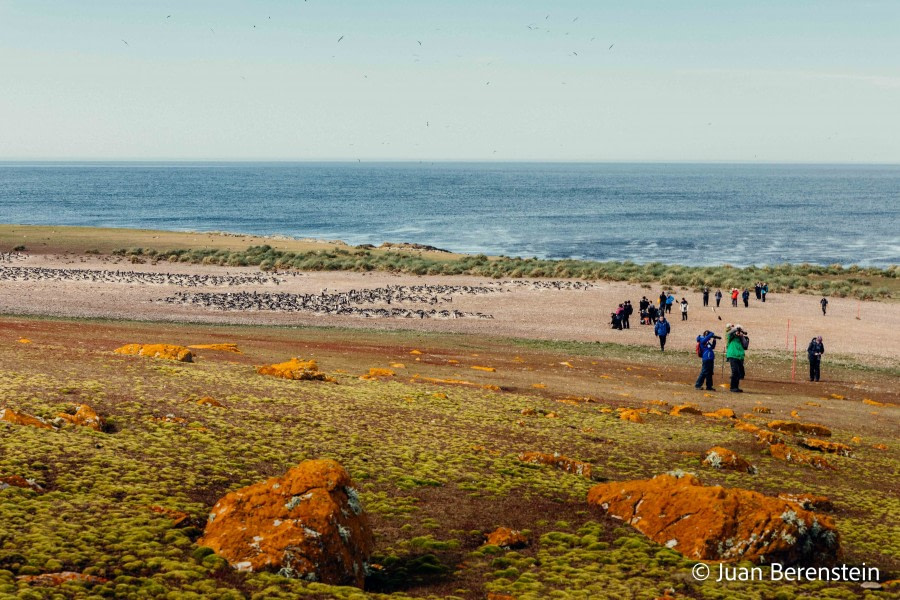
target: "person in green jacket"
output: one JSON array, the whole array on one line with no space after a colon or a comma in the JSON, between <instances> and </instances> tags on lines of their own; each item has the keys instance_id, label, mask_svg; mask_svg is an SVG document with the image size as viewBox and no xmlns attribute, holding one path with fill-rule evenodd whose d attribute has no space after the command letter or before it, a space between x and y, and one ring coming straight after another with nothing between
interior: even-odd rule
<instances>
[{"instance_id":1,"label":"person in green jacket","mask_svg":"<svg viewBox=\"0 0 900 600\"><path fill-rule=\"evenodd\" d=\"M736 393L740 393L744 391L740 387L740 382L745 376L744 362L746 350L749 346L749 338L747 334L740 325L734 325L728 324L726 327L726 359L731 367L730 391Z\"/></svg>"}]
</instances>

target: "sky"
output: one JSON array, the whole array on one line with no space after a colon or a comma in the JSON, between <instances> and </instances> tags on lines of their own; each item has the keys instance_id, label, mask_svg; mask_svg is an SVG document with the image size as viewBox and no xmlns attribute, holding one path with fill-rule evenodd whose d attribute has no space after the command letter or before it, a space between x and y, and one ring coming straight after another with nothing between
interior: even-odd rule
<instances>
[{"instance_id":1,"label":"sky","mask_svg":"<svg viewBox=\"0 0 900 600\"><path fill-rule=\"evenodd\" d=\"M818 163L900 163L900 1L762 0L741 3L704 1L427 1L260 0L256 1L0 0L0 160L209 160L710 161Z\"/></svg>"}]
</instances>

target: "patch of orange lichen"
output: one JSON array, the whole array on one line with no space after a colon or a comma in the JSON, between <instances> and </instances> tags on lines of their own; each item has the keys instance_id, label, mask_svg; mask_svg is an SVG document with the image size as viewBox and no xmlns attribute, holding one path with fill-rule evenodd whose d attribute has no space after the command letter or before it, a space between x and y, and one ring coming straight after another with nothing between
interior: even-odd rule
<instances>
[{"instance_id":1,"label":"patch of orange lichen","mask_svg":"<svg viewBox=\"0 0 900 600\"><path fill-rule=\"evenodd\" d=\"M582 476L589 479L593 478L593 466L589 463L583 462L560 455L558 453L550 454L535 452L525 452L518 456L519 460L528 463L552 466L565 472Z\"/></svg>"},{"instance_id":2,"label":"patch of orange lichen","mask_svg":"<svg viewBox=\"0 0 900 600\"><path fill-rule=\"evenodd\" d=\"M819 470L836 470L836 468L824 458L805 453L781 443L769 445L769 450L772 457L776 459L795 464L806 465Z\"/></svg>"},{"instance_id":3,"label":"patch of orange lichen","mask_svg":"<svg viewBox=\"0 0 900 600\"><path fill-rule=\"evenodd\" d=\"M378 368L370 368L368 372L359 377L359 379L364 380L373 380L384 377L392 377L396 374L392 369Z\"/></svg>"},{"instance_id":4,"label":"patch of orange lichen","mask_svg":"<svg viewBox=\"0 0 900 600\"><path fill-rule=\"evenodd\" d=\"M16 578L18 581L32 585L54 587L60 586L68 582L78 582L88 584L97 584L106 583L108 580L104 578L70 571L64 572L48 573L37 575L23 575Z\"/></svg>"},{"instance_id":5,"label":"patch of orange lichen","mask_svg":"<svg viewBox=\"0 0 900 600\"><path fill-rule=\"evenodd\" d=\"M146 356L163 359L184 362L192 362L193 356L189 349L182 346L166 344L128 344L114 350L115 353L126 355Z\"/></svg>"},{"instance_id":6,"label":"patch of orange lichen","mask_svg":"<svg viewBox=\"0 0 900 600\"><path fill-rule=\"evenodd\" d=\"M703 416L711 418L726 419L735 419L736 416L733 410L729 408L722 408L712 412L703 413Z\"/></svg>"},{"instance_id":7,"label":"patch of orange lichen","mask_svg":"<svg viewBox=\"0 0 900 600\"><path fill-rule=\"evenodd\" d=\"M85 404L77 405L77 411L73 414L59 413L58 417L74 425L83 426L88 427L97 431L102 431L105 425L104 419L97 414L91 407Z\"/></svg>"},{"instance_id":8,"label":"patch of orange lichen","mask_svg":"<svg viewBox=\"0 0 900 600\"><path fill-rule=\"evenodd\" d=\"M286 362L269 365L260 366L256 368L257 373L265 375L293 380L303 380L334 381L323 373L318 370L318 366L315 360L302 361L295 357Z\"/></svg>"},{"instance_id":9,"label":"patch of orange lichen","mask_svg":"<svg viewBox=\"0 0 900 600\"><path fill-rule=\"evenodd\" d=\"M483 371L488 372L495 372L497 368L485 366L474 365L470 367L471 369Z\"/></svg>"},{"instance_id":10,"label":"patch of orange lichen","mask_svg":"<svg viewBox=\"0 0 900 600\"><path fill-rule=\"evenodd\" d=\"M798 443L805 448L827 453L832 453L847 457L851 456L853 449L848 445L836 442L821 440L813 438L805 438Z\"/></svg>"},{"instance_id":11,"label":"patch of orange lichen","mask_svg":"<svg viewBox=\"0 0 900 600\"><path fill-rule=\"evenodd\" d=\"M669 415L675 416L679 416L683 414L687 414L702 415L703 413L697 405L690 403L679 405L672 408Z\"/></svg>"},{"instance_id":12,"label":"patch of orange lichen","mask_svg":"<svg viewBox=\"0 0 900 600\"><path fill-rule=\"evenodd\" d=\"M53 426L39 418L25 413L21 413L8 408L0 409L0 422L5 422L17 425L30 426L45 429L55 429Z\"/></svg>"},{"instance_id":13,"label":"patch of orange lichen","mask_svg":"<svg viewBox=\"0 0 900 600\"><path fill-rule=\"evenodd\" d=\"M782 421L776 421L768 422L768 427L777 431L794 434L815 435L829 437L832 435L831 431L827 428L821 425L810 423L805 423Z\"/></svg>"},{"instance_id":14,"label":"patch of orange lichen","mask_svg":"<svg viewBox=\"0 0 900 600\"><path fill-rule=\"evenodd\" d=\"M237 353L242 353L236 343L216 343L214 344L197 344L188 346L188 348L195 349L201 349Z\"/></svg>"},{"instance_id":15,"label":"patch of orange lichen","mask_svg":"<svg viewBox=\"0 0 900 600\"><path fill-rule=\"evenodd\" d=\"M707 451L704 456L703 464L719 469L733 470L753 474L758 470L748 461L729 449L719 446L715 446Z\"/></svg>"},{"instance_id":16,"label":"patch of orange lichen","mask_svg":"<svg viewBox=\"0 0 900 600\"><path fill-rule=\"evenodd\" d=\"M205 396L197 400L196 404L203 406L207 406L224 408L225 405L213 398L209 396Z\"/></svg>"},{"instance_id":17,"label":"patch of orange lichen","mask_svg":"<svg viewBox=\"0 0 900 600\"><path fill-rule=\"evenodd\" d=\"M497 546L503 548L522 548L528 545L527 537L517 530L513 530L505 527L499 527L485 537L485 544Z\"/></svg>"}]
</instances>

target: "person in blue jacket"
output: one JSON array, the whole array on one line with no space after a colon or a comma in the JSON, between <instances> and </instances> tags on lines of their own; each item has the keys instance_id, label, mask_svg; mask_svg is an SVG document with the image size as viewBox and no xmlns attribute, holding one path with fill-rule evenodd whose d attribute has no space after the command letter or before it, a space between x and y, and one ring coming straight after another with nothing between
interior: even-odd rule
<instances>
[{"instance_id":1,"label":"person in blue jacket","mask_svg":"<svg viewBox=\"0 0 900 600\"><path fill-rule=\"evenodd\" d=\"M706 390L711 391L715 391L713 384L713 375L714 369L716 340L722 338L706 329L697 339L702 360L702 364L700 373L695 385L695 389L701 390L705 381Z\"/></svg>"},{"instance_id":2,"label":"person in blue jacket","mask_svg":"<svg viewBox=\"0 0 900 600\"><path fill-rule=\"evenodd\" d=\"M669 323L666 319L664 315L661 315L655 325L654 330L655 334L659 339L661 351L664 351L667 336L670 332L671 328Z\"/></svg>"}]
</instances>

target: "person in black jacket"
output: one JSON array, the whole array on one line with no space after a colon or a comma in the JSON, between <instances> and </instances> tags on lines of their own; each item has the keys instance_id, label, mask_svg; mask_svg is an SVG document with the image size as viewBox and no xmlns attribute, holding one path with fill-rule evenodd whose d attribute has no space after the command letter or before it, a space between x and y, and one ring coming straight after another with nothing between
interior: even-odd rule
<instances>
[{"instance_id":1,"label":"person in black jacket","mask_svg":"<svg viewBox=\"0 0 900 600\"><path fill-rule=\"evenodd\" d=\"M823 316L827 315L826 314L827 307L829 302L827 298L826 297L822 297L820 301L821 308Z\"/></svg>"},{"instance_id":2,"label":"person in black jacket","mask_svg":"<svg viewBox=\"0 0 900 600\"><path fill-rule=\"evenodd\" d=\"M825 350L821 336L812 338L807 350L808 354L810 373L810 382L818 382L820 379L820 373L821 357Z\"/></svg>"},{"instance_id":3,"label":"person in black jacket","mask_svg":"<svg viewBox=\"0 0 900 600\"><path fill-rule=\"evenodd\" d=\"M623 329L630 329L630 317L633 312L633 307L630 302L630 300L625 300L623 308L622 323Z\"/></svg>"}]
</instances>

